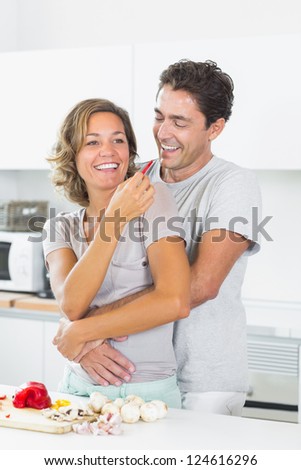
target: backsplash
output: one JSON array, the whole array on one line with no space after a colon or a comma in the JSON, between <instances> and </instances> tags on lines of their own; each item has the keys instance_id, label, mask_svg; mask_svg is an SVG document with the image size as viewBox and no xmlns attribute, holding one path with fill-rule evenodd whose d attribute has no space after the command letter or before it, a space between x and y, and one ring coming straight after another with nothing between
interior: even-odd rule
<instances>
[{"instance_id":1,"label":"backsplash","mask_svg":"<svg viewBox=\"0 0 301 470\"><path fill-rule=\"evenodd\" d=\"M68 211L75 210L78 206L68 201L54 190L51 184L50 177L49 178L50 172L43 170L36 170L24 171L20 170L8 171L0 171L0 199L16 199L33 200L40 199L49 201L49 207L55 208L57 212L62 211Z\"/></svg>"}]
</instances>

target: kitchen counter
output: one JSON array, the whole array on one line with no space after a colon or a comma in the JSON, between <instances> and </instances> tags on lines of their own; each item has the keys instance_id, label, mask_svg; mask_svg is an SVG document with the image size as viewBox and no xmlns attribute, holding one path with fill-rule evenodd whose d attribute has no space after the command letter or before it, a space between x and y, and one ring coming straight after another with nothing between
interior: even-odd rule
<instances>
[{"instance_id":1,"label":"kitchen counter","mask_svg":"<svg viewBox=\"0 0 301 470\"><path fill-rule=\"evenodd\" d=\"M28 319L46 321L52 321L57 322L60 317L59 308L56 299L48 299L40 298L35 295L23 293L6 292L0 291L0 316L6 317Z\"/></svg>"},{"instance_id":2,"label":"kitchen counter","mask_svg":"<svg viewBox=\"0 0 301 470\"><path fill-rule=\"evenodd\" d=\"M28 450L41 449L46 450L73 449L138 450L146 449L151 450L173 449L177 450L208 449L216 449L225 450L230 449L259 450L263 449L292 450L301 450L301 425L296 424L227 416L198 413L186 410L170 409L166 417L153 423L140 422L133 424L122 424L123 434L119 436L103 436L81 435L72 432L64 434L50 434L39 432L0 427L0 434L1 450ZM0 384L0 393L6 393L9 397L13 394L15 387ZM50 393L52 399L67 398L74 402L78 397L51 392Z\"/></svg>"},{"instance_id":3,"label":"kitchen counter","mask_svg":"<svg viewBox=\"0 0 301 470\"><path fill-rule=\"evenodd\" d=\"M248 326L284 329L289 330L299 330L298 334L301 338L301 302L275 301L268 300L250 299L243 298L243 302L246 312Z\"/></svg>"},{"instance_id":4,"label":"kitchen counter","mask_svg":"<svg viewBox=\"0 0 301 470\"><path fill-rule=\"evenodd\" d=\"M301 302L276 302L263 300L249 299L242 299L245 306L248 326L275 328L279 328L289 330L299 330L301 338ZM58 321L59 317L59 309L56 299L43 299L31 294L7 292L0 291L0 315L5 316L9 314L18 317L23 314L23 318L44 319Z\"/></svg>"},{"instance_id":5,"label":"kitchen counter","mask_svg":"<svg viewBox=\"0 0 301 470\"><path fill-rule=\"evenodd\" d=\"M38 296L31 294L10 292L6 292L0 291L0 308L14 308L28 310L48 311L55 312L59 313L59 309L56 299L51 299L39 298Z\"/></svg>"}]
</instances>

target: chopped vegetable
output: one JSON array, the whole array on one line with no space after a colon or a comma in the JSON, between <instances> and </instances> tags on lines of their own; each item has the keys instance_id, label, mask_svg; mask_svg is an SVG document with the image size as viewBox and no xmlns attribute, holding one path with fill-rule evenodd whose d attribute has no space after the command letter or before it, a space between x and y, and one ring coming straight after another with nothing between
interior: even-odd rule
<instances>
[{"instance_id":1,"label":"chopped vegetable","mask_svg":"<svg viewBox=\"0 0 301 470\"><path fill-rule=\"evenodd\" d=\"M13 405L17 408L21 408L28 407L32 408L41 409L47 408L51 406L51 399L46 388L44 384L37 382L31 381L23 384L18 388L13 398Z\"/></svg>"},{"instance_id":2,"label":"chopped vegetable","mask_svg":"<svg viewBox=\"0 0 301 470\"><path fill-rule=\"evenodd\" d=\"M71 405L71 402L68 400L63 399L60 399L56 400L54 404L52 404L51 408L57 410L61 407L67 406Z\"/></svg>"}]
</instances>

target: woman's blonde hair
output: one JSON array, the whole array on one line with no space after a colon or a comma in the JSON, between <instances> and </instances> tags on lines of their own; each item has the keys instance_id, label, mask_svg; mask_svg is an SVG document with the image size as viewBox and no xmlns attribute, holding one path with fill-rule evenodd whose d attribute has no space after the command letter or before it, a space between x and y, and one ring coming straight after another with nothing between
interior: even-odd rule
<instances>
[{"instance_id":1,"label":"woman's blonde hair","mask_svg":"<svg viewBox=\"0 0 301 470\"><path fill-rule=\"evenodd\" d=\"M137 155L137 145L135 136L128 113L124 109L105 99L88 99L80 102L71 110L64 120L59 130L57 142L55 143L53 154L46 159L52 164L52 182L56 189L63 192L66 198L73 202L85 207L89 205L89 198L85 182L78 173L76 166L76 156L82 147L87 132L88 120L92 114L100 112L109 112L115 114L122 120L129 147L129 165L126 178L132 177L138 169L135 164L135 159Z\"/></svg>"}]
</instances>

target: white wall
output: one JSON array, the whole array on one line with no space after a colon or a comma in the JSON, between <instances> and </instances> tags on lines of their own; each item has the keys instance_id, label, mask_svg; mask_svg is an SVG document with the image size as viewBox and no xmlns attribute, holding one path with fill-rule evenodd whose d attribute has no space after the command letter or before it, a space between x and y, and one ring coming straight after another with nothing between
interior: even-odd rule
<instances>
[{"instance_id":1,"label":"white wall","mask_svg":"<svg viewBox=\"0 0 301 470\"><path fill-rule=\"evenodd\" d=\"M243 289L244 297L249 298L295 302L301 302L301 278L300 274L301 256L301 243L299 242L301 230L301 213L300 209L301 197L301 171L266 171L256 171L261 188L263 203L263 216L273 215L273 219L264 227L274 241L262 241L262 250L257 254L249 258L247 271Z\"/></svg>"},{"instance_id":2,"label":"white wall","mask_svg":"<svg viewBox=\"0 0 301 470\"><path fill-rule=\"evenodd\" d=\"M17 0L0 0L0 52L16 50L18 46L17 43Z\"/></svg>"},{"instance_id":3,"label":"white wall","mask_svg":"<svg viewBox=\"0 0 301 470\"><path fill-rule=\"evenodd\" d=\"M14 199L18 197L18 193L16 175L14 171L0 171L0 200Z\"/></svg>"},{"instance_id":4,"label":"white wall","mask_svg":"<svg viewBox=\"0 0 301 470\"><path fill-rule=\"evenodd\" d=\"M300 0L217 0L213 1L203 0L152 0L148 2L141 0L17 0L18 8L18 49L36 49L70 47L95 46L105 44L113 44L198 39L202 37L223 37L291 33L300 31Z\"/></svg>"}]
</instances>

